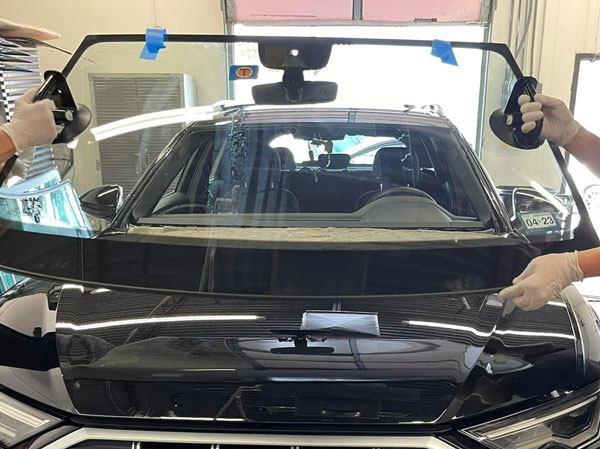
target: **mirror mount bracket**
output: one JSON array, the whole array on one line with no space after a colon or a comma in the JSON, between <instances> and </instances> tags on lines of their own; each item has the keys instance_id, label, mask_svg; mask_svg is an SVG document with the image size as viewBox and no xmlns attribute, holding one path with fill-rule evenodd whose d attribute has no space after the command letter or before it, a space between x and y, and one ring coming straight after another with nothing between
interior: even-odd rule
<instances>
[{"instance_id":1,"label":"mirror mount bracket","mask_svg":"<svg viewBox=\"0 0 600 449\"><path fill-rule=\"evenodd\" d=\"M54 103L56 108L53 112L55 123L62 128L52 144L64 143L68 143L74 140L87 128L91 121L91 112L87 106L76 103L70 89L65 77L60 72L48 70L44 74L45 83L40 87L32 102L37 102L46 99L51 99Z\"/></svg>"},{"instance_id":2,"label":"mirror mount bracket","mask_svg":"<svg viewBox=\"0 0 600 449\"><path fill-rule=\"evenodd\" d=\"M297 103L302 101L303 95L304 78L304 74L302 69L294 68L289 68L284 70L282 82L283 87L286 99L290 103Z\"/></svg>"}]
</instances>

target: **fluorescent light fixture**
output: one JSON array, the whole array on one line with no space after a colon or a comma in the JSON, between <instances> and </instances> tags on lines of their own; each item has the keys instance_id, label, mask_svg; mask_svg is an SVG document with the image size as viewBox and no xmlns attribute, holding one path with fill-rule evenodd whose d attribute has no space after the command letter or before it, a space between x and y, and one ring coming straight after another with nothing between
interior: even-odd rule
<instances>
[{"instance_id":1,"label":"fluorescent light fixture","mask_svg":"<svg viewBox=\"0 0 600 449\"><path fill-rule=\"evenodd\" d=\"M126 319L84 324L78 324L67 322L60 322L56 323L56 329L67 329L77 331L85 331L117 327L130 326L137 326L147 324L160 324L171 323L194 322L207 322L230 321L252 321L264 319L264 317L253 315L201 315L195 316L190 316L158 317L153 317L137 319Z\"/></svg>"},{"instance_id":2,"label":"fluorescent light fixture","mask_svg":"<svg viewBox=\"0 0 600 449\"><path fill-rule=\"evenodd\" d=\"M558 333L511 330L503 330L497 329L492 332L484 332L468 326L456 325L448 323L440 323L414 320L404 321L410 325L424 327L428 327L446 329L450 329L460 331L467 332L480 337L490 337L494 333L501 335L511 335L546 338L560 338L572 340L576 340L573 335Z\"/></svg>"},{"instance_id":3,"label":"fluorescent light fixture","mask_svg":"<svg viewBox=\"0 0 600 449\"><path fill-rule=\"evenodd\" d=\"M72 284L64 284L62 287L63 289L68 290L78 290L83 293L84 292L84 288L82 285Z\"/></svg>"},{"instance_id":4,"label":"fluorescent light fixture","mask_svg":"<svg viewBox=\"0 0 600 449\"><path fill-rule=\"evenodd\" d=\"M177 420L196 421L200 421L213 422L217 420L215 418L207 417L186 417L166 416L159 416L161 417L154 418L152 419L173 420Z\"/></svg>"},{"instance_id":5,"label":"fluorescent light fixture","mask_svg":"<svg viewBox=\"0 0 600 449\"><path fill-rule=\"evenodd\" d=\"M560 301L550 301L546 304L550 306L555 306L565 308L567 308L566 304L564 302Z\"/></svg>"},{"instance_id":6,"label":"fluorescent light fixture","mask_svg":"<svg viewBox=\"0 0 600 449\"><path fill-rule=\"evenodd\" d=\"M208 121L213 119L215 115L215 111L213 106L200 106L167 110L139 115L116 121L92 128L91 131L97 141L100 141L123 134L144 129L178 123L188 123L196 121Z\"/></svg>"},{"instance_id":7,"label":"fluorescent light fixture","mask_svg":"<svg viewBox=\"0 0 600 449\"><path fill-rule=\"evenodd\" d=\"M557 333L547 332L522 331L516 330L496 330L495 333L502 335L510 335L525 336L547 338L560 338L572 340L577 339L573 335Z\"/></svg>"},{"instance_id":8,"label":"fluorescent light fixture","mask_svg":"<svg viewBox=\"0 0 600 449\"><path fill-rule=\"evenodd\" d=\"M91 295L99 294L104 293L111 292L111 290L106 288L98 288L91 291L90 292Z\"/></svg>"},{"instance_id":9,"label":"fluorescent light fixture","mask_svg":"<svg viewBox=\"0 0 600 449\"><path fill-rule=\"evenodd\" d=\"M405 321L405 322L410 325L422 327L427 327L449 329L471 333L477 336L484 337L491 337L491 332L483 332L471 327L467 326L455 325L448 323L439 323L424 321L413 320Z\"/></svg>"},{"instance_id":10,"label":"fluorescent light fixture","mask_svg":"<svg viewBox=\"0 0 600 449\"><path fill-rule=\"evenodd\" d=\"M228 372L236 371L236 369L224 368L200 368L196 369L183 369L183 371L190 372L205 372L209 371L212 372L216 371L221 372L225 371Z\"/></svg>"}]
</instances>

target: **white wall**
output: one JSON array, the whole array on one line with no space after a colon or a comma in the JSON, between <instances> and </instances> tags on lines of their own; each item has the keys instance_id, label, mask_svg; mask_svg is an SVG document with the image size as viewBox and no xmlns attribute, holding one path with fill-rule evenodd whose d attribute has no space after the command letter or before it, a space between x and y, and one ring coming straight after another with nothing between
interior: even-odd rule
<instances>
[{"instance_id":1,"label":"white wall","mask_svg":"<svg viewBox=\"0 0 600 449\"><path fill-rule=\"evenodd\" d=\"M0 16L16 21L45 27L62 34L64 39L48 41L52 44L73 52L85 36L91 34L103 34L118 33L129 34L144 33L146 28L157 25L166 28L168 33L223 34L223 17L220 0L40 0L0 0ZM40 53L41 61L44 69L62 69L69 56L53 50L43 49ZM155 15L153 5L157 6Z\"/></svg>"},{"instance_id":2,"label":"white wall","mask_svg":"<svg viewBox=\"0 0 600 449\"><path fill-rule=\"evenodd\" d=\"M544 93L561 98L568 104L571 96L571 89L576 53L596 53L600 51L598 47L598 40L600 21L600 0L544 0L548 3L545 20L546 30L543 44L540 50L542 58L539 78L544 82L543 89Z\"/></svg>"},{"instance_id":3,"label":"white wall","mask_svg":"<svg viewBox=\"0 0 600 449\"><path fill-rule=\"evenodd\" d=\"M543 93L560 98L568 104L570 99L576 53L596 53L600 51L599 31L600 23L600 0L542 0L532 1L538 5L528 28L525 23L525 1L513 0L496 0L497 6L494 17L492 32L492 41L508 43L514 54L517 40L528 30L527 39L523 53L519 59L524 74L535 76L542 84ZM511 6L513 10L512 34L510 30ZM521 11L517 10L521 2Z\"/></svg>"},{"instance_id":4,"label":"white wall","mask_svg":"<svg viewBox=\"0 0 600 449\"><path fill-rule=\"evenodd\" d=\"M67 77L72 92L77 101L87 105L95 112L91 81L91 76L109 74L122 76L146 74L188 74L191 78L193 91L187 92L188 98L194 100L196 104L186 103L186 106L210 105L227 97L226 75L227 59L223 44L206 45L202 43L187 43L175 42L167 43L167 48L160 52L156 60L150 61L140 59L141 43L108 42L94 45L88 48ZM102 184L100 147L90 131L98 125L97 118L93 116L91 127L79 136L75 153L75 169L71 179L78 193L82 193ZM135 160L137 153L143 149L136 146L121 148L130 160ZM164 107L156 99L156 103L147 105L152 111L160 110Z\"/></svg>"},{"instance_id":5,"label":"white wall","mask_svg":"<svg viewBox=\"0 0 600 449\"><path fill-rule=\"evenodd\" d=\"M8 19L44 27L62 34L65 38L48 42L71 52L75 51L85 36L91 34L143 34L146 28L156 25L166 28L169 34L222 34L224 22L219 0L101 0L0 0L0 15ZM219 80L225 80L225 55L203 53L201 46L193 52L176 51L183 45L170 44L170 52L162 52L156 62L141 61L138 56L142 43L131 46L106 44L92 47L88 51L89 58L77 65L69 79L74 96L78 101L92 106L88 73L142 73L153 72L190 74L196 82L196 93L199 104L210 104L225 97L225 83L218 92ZM75 153L76 170L73 181L78 193L82 193L102 183L99 147L88 130L80 136ZM61 70L70 56L58 51L42 47L39 52L43 70ZM108 46L114 51L110 54L95 55ZM140 149L124 149L133 153ZM114 59L120 57L120 62Z\"/></svg>"}]
</instances>

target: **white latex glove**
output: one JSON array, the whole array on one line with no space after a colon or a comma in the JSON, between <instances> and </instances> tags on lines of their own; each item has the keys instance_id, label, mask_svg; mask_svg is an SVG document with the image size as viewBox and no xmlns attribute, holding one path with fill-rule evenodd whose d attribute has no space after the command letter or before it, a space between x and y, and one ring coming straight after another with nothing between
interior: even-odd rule
<instances>
[{"instance_id":1,"label":"white latex glove","mask_svg":"<svg viewBox=\"0 0 600 449\"><path fill-rule=\"evenodd\" d=\"M55 107L53 101L46 99L33 104L32 101L38 89L34 89L25 93L16 101L15 106L14 114L11 121L1 126L0 130L6 132L13 142L17 152L27 147L48 144L52 142L57 136L57 131L52 112Z\"/></svg>"},{"instance_id":2,"label":"white latex glove","mask_svg":"<svg viewBox=\"0 0 600 449\"><path fill-rule=\"evenodd\" d=\"M543 255L532 260L521 274L512 281L514 285L501 291L498 296L501 300L511 299L516 306L526 311L530 311L540 308L553 298L558 297L561 291L573 282L583 280L583 273L579 266L577 252Z\"/></svg>"},{"instance_id":3,"label":"white latex glove","mask_svg":"<svg viewBox=\"0 0 600 449\"><path fill-rule=\"evenodd\" d=\"M521 107L522 118L524 123L521 128L523 133L528 133L535 129L536 122L543 118L544 120L541 136L546 139L555 143L563 147L571 143L575 136L581 128L580 124L576 121L563 101L552 97L541 94L536 94L533 103L528 95L522 95L518 98L518 102Z\"/></svg>"}]
</instances>

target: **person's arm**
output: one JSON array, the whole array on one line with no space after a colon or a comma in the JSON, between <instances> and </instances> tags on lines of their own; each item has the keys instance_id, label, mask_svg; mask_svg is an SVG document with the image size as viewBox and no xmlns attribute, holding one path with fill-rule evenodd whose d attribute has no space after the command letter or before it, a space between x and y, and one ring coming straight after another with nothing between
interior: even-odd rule
<instances>
[{"instance_id":1,"label":"person's arm","mask_svg":"<svg viewBox=\"0 0 600 449\"><path fill-rule=\"evenodd\" d=\"M600 138L586 129L581 127L571 142L564 146L565 149L587 167L591 172L600 177Z\"/></svg>"},{"instance_id":2,"label":"person's arm","mask_svg":"<svg viewBox=\"0 0 600 449\"><path fill-rule=\"evenodd\" d=\"M502 290L499 294L499 298L503 300L511 299L516 305L526 311L538 309L554 298L559 296L561 291L573 282L600 275L600 247L588 250L558 254L549 254L537 257L532 260L520 276L513 280L513 285Z\"/></svg>"},{"instance_id":3,"label":"person's arm","mask_svg":"<svg viewBox=\"0 0 600 449\"><path fill-rule=\"evenodd\" d=\"M502 290L499 294L499 300L512 300L516 306L526 311L538 309L554 298L559 297L561 291L573 282L583 280L584 277L593 276L598 269L597 263L600 258L600 250L595 249L588 252L572 252L557 254L548 254L534 258L520 275L513 280L513 285ZM586 272L582 271L585 267Z\"/></svg>"},{"instance_id":4,"label":"person's arm","mask_svg":"<svg viewBox=\"0 0 600 449\"><path fill-rule=\"evenodd\" d=\"M28 147L49 144L57 137L57 131L52 112L55 107L53 102L47 99L32 104L37 90L33 89L22 95L16 102L13 116L11 121L0 126L0 164L6 162L11 156Z\"/></svg>"},{"instance_id":5,"label":"person's arm","mask_svg":"<svg viewBox=\"0 0 600 449\"><path fill-rule=\"evenodd\" d=\"M11 156L15 154L16 148L13 141L7 133L0 129L0 163L3 167L3 165Z\"/></svg>"},{"instance_id":6,"label":"person's arm","mask_svg":"<svg viewBox=\"0 0 600 449\"><path fill-rule=\"evenodd\" d=\"M544 120L541 136L546 139L554 142L565 149L593 172L596 176L600 176L600 138L584 128L577 122L563 101L546 95L538 94L533 102L528 96L524 95L519 98L523 121L522 132L527 133L536 128L536 122L543 118Z\"/></svg>"},{"instance_id":7,"label":"person's arm","mask_svg":"<svg viewBox=\"0 0 600 449\"><path fill-rule=\"evenodd\" d=\"M584 278L600 276L600 248L589 249L591 250L580 251L577 253L579 266L582 272Z\"/></svg>"},{"instance_id":8,"label":"person's arm","mask_svg":"<svg viewBox=\"0 0 600 449\"><path fill-rule=\"evenodd\" d=\"M499 294L500 299L513 301L515 305L526 311L538 309L555 297L565 288L573 282L589 277L600 276L600 247L584 251L559 254L547 254L533 259L522 273L513 280L513 285L502 290ZM600 176L600 138L582 127L574 118L564 103L556 98L536 94L533 103L528 96L521 96L519 100L524 124L521 129L525 134L536 128L536 122L544 118L542 137L556 143L564 148L597 175Z\"/></svg>"}]
</instances>

